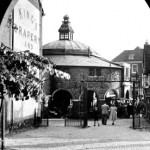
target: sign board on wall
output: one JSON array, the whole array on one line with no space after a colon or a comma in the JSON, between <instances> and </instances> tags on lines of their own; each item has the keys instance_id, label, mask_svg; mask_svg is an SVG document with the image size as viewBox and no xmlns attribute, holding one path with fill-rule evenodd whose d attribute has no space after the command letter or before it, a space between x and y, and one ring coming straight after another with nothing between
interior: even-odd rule
<instances>
[{"instance_id":1,"label":"sign board on wall","mask_svg":"<svg viewBox=\"0 0 150 150\"><path fill-rule=\"evenodd\" d=\"M30 52L34 53L39 55L40 51L40 14L39 9L36 8L32 3L27 0L19 0L16 5L14 9L14 23L17 27L19 29L15 30L14 31L14 50L19 51L30 50Z\"/></svg>"}]
</instances>

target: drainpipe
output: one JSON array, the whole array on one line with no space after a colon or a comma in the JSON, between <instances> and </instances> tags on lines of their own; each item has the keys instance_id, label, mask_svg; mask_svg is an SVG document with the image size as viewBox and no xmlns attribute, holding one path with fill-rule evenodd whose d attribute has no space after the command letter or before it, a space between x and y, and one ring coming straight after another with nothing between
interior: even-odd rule
<instances>
[{"instance_id":1,"label":"drainpipe","mask_svg":"<svg viewBox=\"0 0 150 150\"><path fill-rule=\"evenodd\" d=\"M39 55L42 56L42 17L44 16L43 7L42 9L42 4L41 0L38 0L39 4L39 21L40 19L39 30L40 30L39 33L40 40L39 49ZM38 126L40 122L41 124L42 120L41 115L42 111L41 113L42 109L41 106L42 108L41 99L41 93L38 100L38 108L37 112L38 122ZM39 77L41 80L42 76L42 72L39 73ZM40 88L41 90L41 87Z\"/></svg>"},{"instance_id":2,"label":"drainpipe","mask_svg":"<svg viewBox=\"0 0 150 150\"><path fill-rule=\"evenodd\" d=\"M12 35L11 40L12 38L11 43L11 47L13 51L14 49L14 10L13 8L12 15L12 22L11 31ZM14 114L13 116L14 112L14 102L13 104L14 99L12 97L11 102L11 130L13 130L14 118Z\"/></svg>"},{"instance_id":3,"label":"drainpipe","mask_svg":"<svg viewBox=\"0 0 150 150\"><path fill-rule=\"evenodd\" d=\"M5 100L4 95L5 91L4 93L4 87L3 82L1 85L0 83L1 88L0 86L1 92L0 90L1 94L1 104L2 102L1 109L2 107L1 112L2 112L1 115L2 113L1 118L1 149L4 150L5 148Z\"/></svg>"}]
</instances>

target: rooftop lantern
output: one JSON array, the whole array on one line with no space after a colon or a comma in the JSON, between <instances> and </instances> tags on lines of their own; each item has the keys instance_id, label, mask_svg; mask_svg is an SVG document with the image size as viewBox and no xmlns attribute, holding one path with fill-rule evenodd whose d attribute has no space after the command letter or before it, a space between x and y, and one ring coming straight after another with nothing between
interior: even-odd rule
<instances>
[{"instance_id":1,"label":"rooftop lantern","mask_svg":"<svg viewBox=\"0 0 150 150\"><path fill-rule=\"evenodd\" d=\"M58 31L59 31L59 40L73 40L73 34L74 32L72 28L69 24L70 24L69 20L69 16L67 15L66 15L63 17L64 21L62 21L62 24Z\"/></svg>"}]
</instances>

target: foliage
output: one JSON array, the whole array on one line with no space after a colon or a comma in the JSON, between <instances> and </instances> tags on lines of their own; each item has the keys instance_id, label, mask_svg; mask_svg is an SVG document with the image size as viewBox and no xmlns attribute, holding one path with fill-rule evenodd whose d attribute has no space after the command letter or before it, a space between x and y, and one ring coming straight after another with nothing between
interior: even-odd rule
<instances>
[{"instance_id":1,"label":"foliage","mask_svg":"<svg viewBox=\"0 0 150 150\"><path fill-rule=\"evenodd\" d=\"M14 96L17 100L22 99L22 100L26 99L26 100L30 97L37 99L40 94L43 94L42 87L44 79L42 79L44 72L48 70L48 68L52 66L52 64L48 59L30 52L28 50L26 51L17 52L10 49L4 45L2 44L0 48L0 82L3 82L7 92L10 96ZM39 73L41 77L39 79Z\"/></svg>"}]
</instances>

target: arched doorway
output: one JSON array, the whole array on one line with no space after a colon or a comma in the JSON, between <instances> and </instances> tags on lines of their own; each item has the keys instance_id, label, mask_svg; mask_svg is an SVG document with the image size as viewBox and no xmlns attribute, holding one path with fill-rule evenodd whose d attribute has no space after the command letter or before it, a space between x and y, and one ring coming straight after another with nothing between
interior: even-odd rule
<instances>
[{"instance_id":1,"label":"arched doorway","mask_svg":"<svg viewBox=\"0 0 150 150\"><path fill-rule=\"evenodd\" d=\"M81 94L79 98L79 99L82 103L81 104L82 106L80 110L81 111L83 111L83 108L82 107L85 107L83 105L87 105L86 109L88 110L86 110L88 114L89 119L90 117L91 119L93 112L93 107L96 107L94 106L98 107L99 103L98 105L98 97L97 93L93 90L87 90L87 97L86 104L85 103L84 101L83 103L83 97L84 93Z\"/></svg>"},{"instance_id":2,"label":"arched doorway","mask_svg":"<svg viewBox=\"0 0 150 150\"><path fill-rule=\"evenodd\" d=\"M92 108L93 109L94 106L97 106L98 97L97 93L93 90L88 90L87 92L87 96L88 108L89 112Z\"/></svg>"},{"instance_id":3,"label":"arched doorway","mask_svg":"<svg viewBox=\"0 0 150 150\"><path fill-rule=\"evenodd\" d=\"M60 117L64 117L67 113L67 109L68 107L71 103L72 96L70 92L64 89L59 89L55 91L54 92L52 95L52 99L50 105L50 110L56 112L54 113L58 115L55 116Z\"/></svg>"},{"instance_id":4,"label":"arched doorway","mask_svg":"<svg viewBox=\"0 0 150 150\"><path fill-rule=\"evenodd\" d=\"M113 103L115 103L117 106L116 102L117 104L118 95L117 91L113 89L109 89L105 94L104 98L106 102L109 106Z\"/></svg>"},{"instance_id":5,"label":"arched doorway","mask_svg":"<svg viewBox=\"0 0 150 150\"><path fill-rule=\"evenodd\" d=\"M98 97L97 93L93 90L87 90L87 110L88 116L89 118L93 118L93 109L94 107L98 107Z\"/></svg>"}]
</instances>

